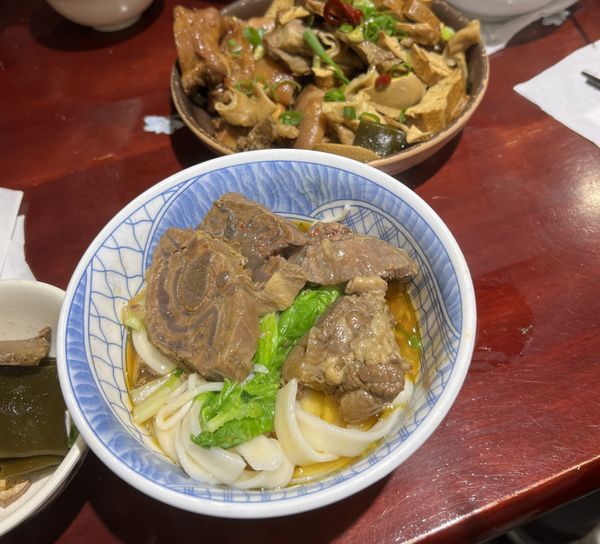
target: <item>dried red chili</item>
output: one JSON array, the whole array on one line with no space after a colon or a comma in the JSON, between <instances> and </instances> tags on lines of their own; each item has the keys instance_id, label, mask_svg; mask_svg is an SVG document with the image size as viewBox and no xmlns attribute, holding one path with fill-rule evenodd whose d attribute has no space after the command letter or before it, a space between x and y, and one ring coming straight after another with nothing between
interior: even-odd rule
<instances>
[{"instance_id":1,"label":"dried red chili","mask_svg":"<svg viewBox=\"0 0 600 544\"><path fill-rule=\"evenodd\" d=\"M351 24L353 26L357 26L362 22L363 14L360 10L341 0L327 0L324 7L323 16L324 18L330 25L338 27L345 23Z\"/></svg>"},{"instance_id":2,"label":"dried red chili","mask_svg":"<svg viewBox=\"0 0 600 544\"><path fill-rule=\"evenodd\" d=\"M390 84L392 79L390 74L386 73L377 77L374 84L376 90L378 91L382 91L386 89Z\"/></svg>"}]
</instances>

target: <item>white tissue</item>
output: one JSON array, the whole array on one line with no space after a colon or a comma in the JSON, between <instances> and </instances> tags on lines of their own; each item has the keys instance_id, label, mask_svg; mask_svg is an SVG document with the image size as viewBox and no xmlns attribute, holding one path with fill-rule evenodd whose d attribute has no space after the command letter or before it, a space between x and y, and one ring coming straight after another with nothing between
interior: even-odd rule
<instances>
[{"instance_id":1,"label":"white tissue","mask_svg":"<svg viewBox=\"0 0 600 544\"><path fill-rule=\"evenodd\" d=\"M0 279L34 279L33 275L25 260L24 247L24 216L17 216L23 194L21 191L17 191L4 188L0 188Z\"/></svg>"},{"instance_id":2,"label":"white tissue","mask_svg":"<svg viewBox=\"0 0 600 544\"><path fill-rule=\"evenodd\" d=\"M559 62L528 81L515 86L514 90L538 106L544 111L566 126L594 143L600 148L600 90L588 84L581 73L582 70L593 70L600 65L600 40L592 44L588 45L572 53Z\"/></svg>"},{"instance_id":3,"label":"white tissue","mask_svg":"<svg viewBox=\"0 0 600 544\"><path fill-rule=\"evenodd\" d=\"M144 131L148 132L152 132L156 134L173 134L177 129L182 128L184 124L181 119L177 116L166 117L162 116L144 116Z\"/></svg>"}]
</instances>

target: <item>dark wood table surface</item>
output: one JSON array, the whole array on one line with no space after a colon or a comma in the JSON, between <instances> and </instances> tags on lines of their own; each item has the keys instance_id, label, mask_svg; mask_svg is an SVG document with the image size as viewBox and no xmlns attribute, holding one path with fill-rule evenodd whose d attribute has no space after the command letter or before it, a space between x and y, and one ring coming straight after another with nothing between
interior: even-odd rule
<instances>
[{"instance_id":1,"label":"dark wood table surface","mask_svg":"<svg viewBox=\"0 0 600 544\"><path fill-rule=\"evenodd\" d=\"M487 95L463 133L434 157L397 178L420 194L441 216L456 237L471 268L478 302L478 336L467 380L448 416L420 450L383 481L340 503L298 516L268 520L226 520L191 514L159 503L122 482L90 452L69 486L51 505L4 537L6 543L43 542L77 543L120 542L318 543L477 542L496 535L521 522L600 487L600 149L567 128L512 91L515 84L527 80L576 49L600 38L600 3L596 0L581 0L562 27L531 25L491 59L491 77ZM170 136L144 132L144 115L173 115L168 78L176 55L171 34L173 0L157 0L134 27L107 35L65 21L42 1L0 2L0 185L25 191L21 212L26 214L26 255L37 279L65 288L80 256L105 223L136 195L178 170L214 156L185 127Z\"/></svg>"}]
</instances>

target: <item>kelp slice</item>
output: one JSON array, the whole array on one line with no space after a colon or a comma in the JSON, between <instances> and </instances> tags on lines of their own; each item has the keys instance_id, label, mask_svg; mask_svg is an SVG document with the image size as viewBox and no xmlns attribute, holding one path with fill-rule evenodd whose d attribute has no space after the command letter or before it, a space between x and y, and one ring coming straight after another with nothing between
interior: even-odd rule
<instances>
[{"instance_id":1,"label":"kelp slice","mask_svg":"<svg viewBox=\"0 0 600 544\"><path fill-rule=\"evenodd\" d=\"M0 460L44 455L63 456L68 452L68 439L65 426L65 415L66 407L60 390L56 365L53 360L46 359L39 367L4 367L0 369Z\"/></svg>"},{"instance_id":2,"label":"kelp slice","mask_svg":"<svg viewBox=\"0 0 600 544\"><path fill-rule=\"evenodd\" d=\"M11 479L20 477L31 474L38 471L58 465L64 457L55 455L36 455L38 456L4 459L0 459L0 479Z\"/></svg>"}]
</instances>

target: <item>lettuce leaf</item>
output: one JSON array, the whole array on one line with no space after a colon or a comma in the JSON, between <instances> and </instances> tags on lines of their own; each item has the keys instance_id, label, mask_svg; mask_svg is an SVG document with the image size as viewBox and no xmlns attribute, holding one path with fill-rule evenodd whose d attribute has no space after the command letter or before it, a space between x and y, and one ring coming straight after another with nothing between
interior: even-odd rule
<instances>
[{"instance_id":1,"label":"lettuce leaf","mask_svg":"<svg viewBox=\"0 0 600 544\"><path fill-rule=\"evenodd\" d=\"M203 432L191 437L195 443L206 448L214 446L229 448L247 441L256 436L273 431L275 401L281 378L281 368L290 351L304 334L309 331L317 319L343 292L333 285L302 289L290 307L278 315L274 313L264 316L259 323L260 333L256 352L253 359L254 365L260 365L252 377L241 383L226 380L223 389L217 393L212 393L204 399L200 413L200 424Z\"/></svg>"}]
</instances>

